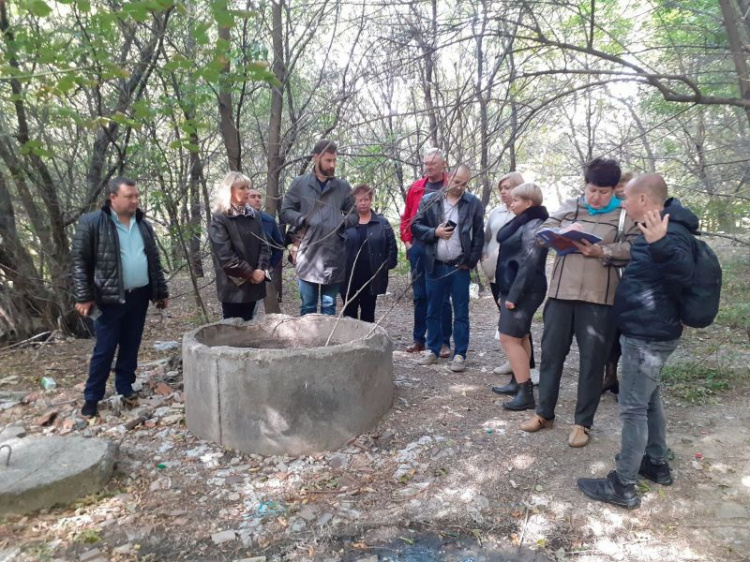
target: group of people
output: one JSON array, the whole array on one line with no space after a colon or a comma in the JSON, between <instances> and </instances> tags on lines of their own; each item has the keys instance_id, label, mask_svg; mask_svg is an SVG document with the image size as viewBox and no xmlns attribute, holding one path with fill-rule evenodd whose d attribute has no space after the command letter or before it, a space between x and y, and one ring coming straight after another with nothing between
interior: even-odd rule
<instances>
[{"instance_id":1,"label":"group of people","mask_svg":"<svg viewBox=\"0 0 750 562\"><path fill-rule=\"evenodd\" d=\"M514 172L502 177L498 185L502 204L491 212L485 227L482 201L467 191L472 171L463 164L448 172L442 151L433 148L424 154L424 177L410 186L399 230L410 263L414 311L413 341L406 352L424 352L419 363L430 366L445 357L452 372L465 371L470 332L469 307L470 272L481 261L500 312L498 334L508 363L495 371L512 375L510 383L493 391L514 396L504 407L510 410L536 409L520 429L531 433L553 427L563 367L575 335L580 353L575 423L568 441L571 447L585 447L604 386L616 391L617 381L609 365L623 355L619 396L624 431L616 469L604 479L581 479L578 486L590 497L631 508L640 503L634 487L638 474L665 485L673 481L667 461L665 422L659 391L660 371L681 336L680 293L691 282L697 217L669 196L662 176L648 174L624 181L617 161L595 158L584 169L584 191L550 214L544 206L542 189ZM395 235L387 220L372 210L374 188L363 184L353 188L336 174L337 146L324 138L312 150L313 171L294 179L281 204L280 219L287 227L300 295L300 313L336 314L336 297L341 294L345 315L374 323L377 296L386 292L389 272L398 262ZM77 312L94 319L96 341L84 394L83 416L96 416L116 351L115 388L125 401L134 401L135 368L149 300L166 308L168 294L154 233L139 208L136 182L121 177L110 181L105 207L80 218L73 245L73 274ZM216 287L224 318L251 319L283 254L284 240L273 217L262 211L262 197L245 175L231 171L217 188L209 234L216 271ZM549 282L546 273L548 246L536 234L542 229L577 230L597 236L600 242L573 242L573 249L556 253ZM546 298L539 375L539 403L534 399L532 319Z\"/></svg>"}]
</instances>

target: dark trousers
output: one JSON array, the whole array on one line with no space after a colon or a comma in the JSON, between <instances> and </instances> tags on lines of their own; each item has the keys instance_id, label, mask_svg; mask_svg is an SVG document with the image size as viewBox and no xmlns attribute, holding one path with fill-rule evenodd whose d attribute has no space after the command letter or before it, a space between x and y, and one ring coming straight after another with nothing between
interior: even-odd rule
<instances>
[{"instance_id":1,"label":"dark trousers","mask_svg":"<svg viewBox=\"0 0 750 562\"><path fill-rule=\"evenodd\" d=\"M408 253L411 269L411 278L413 294L414 318L413 341L417 343L425 344L426 340L428 305L428 298L426 282L425 261L425 250L424 245L415 241ZM442 307L442 344L449 347L452 333L453 322L450 296L447 292Z\"/></svg>"},{"instance_id":2,"label":"dark trousers","mask_svg":"<svg viewBox=\"0 0 750 562\"><path fill-rule=\"evenodd\" d=\"M107 381L115 353L117 350L117 360L115 366L115 388L118 394L127 396L132 394L132 385L135 381L135 373L137 366L137 356L142 337L151 290L150 285L126 293L126 304L100 305L101 314L94 323L96 341L90 363L89 374L84 393L84 400L98 402L104 398Z\"/></svg>"},{"instance_id":3,"label":"dark trousers","mask_svg":"<svg viewBox=\"0 0 750 562\"><path fill-rule=\"evenodd\" d=\"M246 321L252 320L256 309L257 302L243 303L228 303L222 302L222 316L224 319L233 318L241 318Z\"/></svg>"},{"instance_id":4,"label":"dark trousers","mask_svg":"<svg viewBox=\"0 0 750 562\"><path fill-rule=\"evenodd\" d=\"M581 301L571 301L549 298L544 310L544 329L542 340L539 393L540 398L536 413L546 419L553 419L558 399L562 372L574 335L578 344L580 357L577 400L575 415L575 424L591 428L599 402L602 386L602 373L611 349L615 328L611 313L611 306L589 303Z\"/></svg>"},{"instance_id":5,"label":"dark trousers","mask_svg":"<svg viewBox=\"0 0 750 562\"><path fill-rule=\"evenodd\" d=\"M362 288L357 286L352 285L349 289L349 295L342 294L342 299L346 305L343 312L344 316L372 323L375 323L375 311L377 299L377 295L370 294L369 287Z\"/></svg>"}]
</instances>

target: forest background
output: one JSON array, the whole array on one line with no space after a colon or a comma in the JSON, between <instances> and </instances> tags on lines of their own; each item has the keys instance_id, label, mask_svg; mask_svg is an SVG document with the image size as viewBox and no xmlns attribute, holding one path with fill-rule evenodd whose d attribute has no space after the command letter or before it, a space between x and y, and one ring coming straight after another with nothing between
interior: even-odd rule
<instances>
[{"instance_id":1,"label":"forest background","mask_svg":"<svg viewBox=\"0 0 750 562\"><path fill-rule=\"evenodd\" d=\"M611 0L607 1L521 0L370 0L187 1L157 0L0 0L0 340L19 341L47 330L82 335L88 328L74 312L70 289L70 241L79 216L101 205L107 180L120 174L135 178L142 192L142 205L157 228L169 275L189 275L201 319L209 317L198 290L212 281L212 267L205 236L214 184L229 170L242 170L266 196L266 210L274 215L292 178L308 169L311 148L317 138L330 137L340 146L339 175L377 187L375 207L396 225L409 184L420 176L422 151L430 146L444 149L449 164L467 163L475 173L470 188L488 207L497 203L496 180L514 169L543 185L549 207L582 189L582 165L596 155L618 159L626 171L664 173L673 192L701 216L703 229L747 247L750 211L750 0ZM724 316L750 333L750 304L740 299Z\"/></svg>"}]
</instances>

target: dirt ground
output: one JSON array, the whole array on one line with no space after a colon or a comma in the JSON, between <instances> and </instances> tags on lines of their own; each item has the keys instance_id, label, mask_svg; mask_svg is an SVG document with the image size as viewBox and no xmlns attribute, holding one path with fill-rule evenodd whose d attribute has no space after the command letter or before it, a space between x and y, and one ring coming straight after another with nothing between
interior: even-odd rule
<instances>
[{"instance_id":1,"label":"dirt ground","mask_svg":"<svg viewBox=\"0 0 750 562\"><path fill-rule=\"evenodd\" d=\"M166 316L151 310L140 358L139 380L144 383L144 403L153 409L153 417L131 430L124 425L136 413L102 410L103 418L87 426L77 417L92 341L61 338L0 353L0 394L6 401L0 412L0 428L22 422L28 434L88 435L112 439L121 445L116 474L102 493L53 510L0 520L0 560L368 560L440 560L715 561L750 560L750 416L747 386L738 383L703 406L689 404L667 389L665 397L675 483L672 487L642 486L642 508L631 512L589 501L575 488L576 477L607 474L618 451L620 424L613 395L603 396L588 447L573 450L567 444L575 404L577 357L575 346L567 362L555 428L529 435L516 428L531 412L505 412L489 386L504 381L490 372L504 359L494 338L497 312L489 296L471 301L471 341L466 373L451 373L443 363L425 368L403 349L411 342L411 302L402 296L407 279L392 279L391 294L378 301L378 317L394 306L382 323L393 339L396 395L393 407L372 432L331 453L299 458L247 456L195 438L184 427L181 376L172 352L155 350L154 341L177 340L199 320L186 280L173 280L171 306ZM687 334L673 361L697 360L708 364L723 356L747 375L750 353L746 339L718 327ZM298 314L298 297L290 281L283 307L285 313ZM59 387L42 394L39 383L43 375L53 376ZM203 294L216 318L218 307L210 285ZM27 404L14 404L10 398L28 393ZM50 411L58 413L49 425L41 425ZM534 336L538 342L542 325L534 323Z\"/></svg>"}]
</instances>

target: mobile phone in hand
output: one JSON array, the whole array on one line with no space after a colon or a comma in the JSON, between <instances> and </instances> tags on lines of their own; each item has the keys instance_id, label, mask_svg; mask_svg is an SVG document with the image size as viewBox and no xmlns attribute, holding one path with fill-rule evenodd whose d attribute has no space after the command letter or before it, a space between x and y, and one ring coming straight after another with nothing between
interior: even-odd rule
<instances>
[{"instance_id":1,"label":"mobile phone in hand","mask_svg":"<svg viewBox=\"0 0 750 562\"><path fill-rule=\"evenodd\" d=\"M447 228L454 229L457 225L454 221L450 220L446 221L445 225Z\"/></svg>"}]
</instances>

